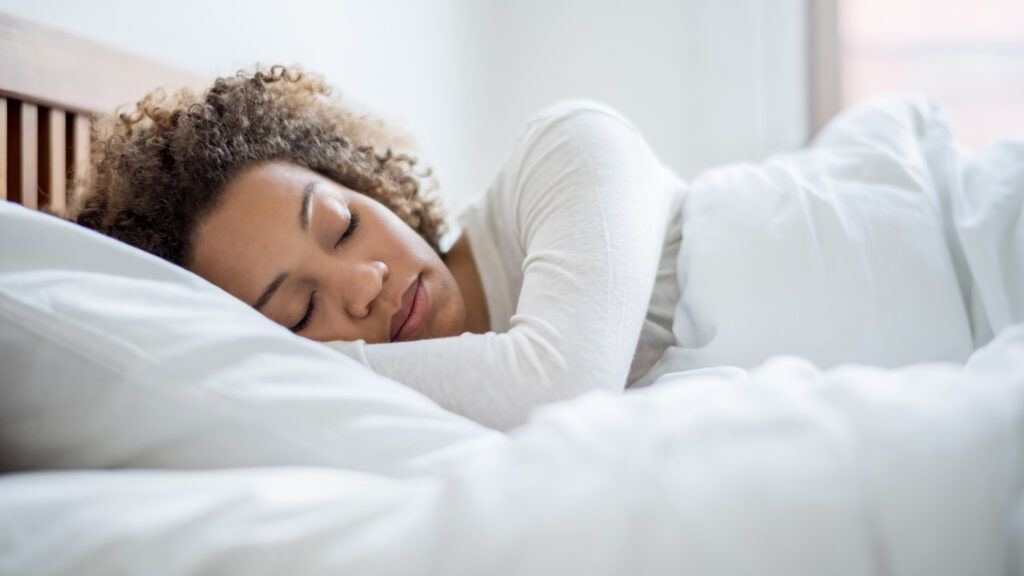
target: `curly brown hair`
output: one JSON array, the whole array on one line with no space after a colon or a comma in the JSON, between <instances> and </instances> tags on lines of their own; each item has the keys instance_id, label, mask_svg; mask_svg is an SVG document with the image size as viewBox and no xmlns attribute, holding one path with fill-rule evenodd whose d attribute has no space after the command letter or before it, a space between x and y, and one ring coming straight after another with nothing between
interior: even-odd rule
<instances>
[{"instance_id":1,"label":"curly brown hair","mask_svg":"<svg viewBox=\"0 0 1024 576\"><path fill-rule=\"evenodd\" d=\"M301 165L384 204L440 253L439 242L446 229L440 201L430 196L438 186L429 169L418 173L415 157L395 151L410 147L411 140L377 118L342 103L322 77L296 67L274 66L267 70L258 67L217 79L200 97L186 87L169 96L163 89L155 89L127 111L99 117L94 123L90 171L74 187L76 193L65 217L187 268L191 260L193 235L202 219L216 208L228 181L248 168L270 161L286 161Z\"/></svg>"}]
</instances>

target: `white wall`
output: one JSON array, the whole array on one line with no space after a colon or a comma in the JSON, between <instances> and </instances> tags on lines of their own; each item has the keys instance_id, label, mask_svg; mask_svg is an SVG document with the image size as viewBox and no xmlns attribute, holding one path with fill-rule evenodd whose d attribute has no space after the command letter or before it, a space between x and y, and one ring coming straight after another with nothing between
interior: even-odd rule
<instances>
[{"instance_id":1,"label":"white wall","mask_svg":"<svg viewBox=\"0 0 1024 576\"><path fill-rule=\"evenodd\" d=\"M585 97L604 100L622 111L638 125L664 161L686 178L706 166L734 160L761 158L772 150L800 145L807 131L804 0L517 0L377 0L214 1L184 0L152 6L129 0L0 0L0 10L82 35L166 63L211 76L226 74L254 63L298 63L323 74L347 96L392 120L417 137L424 160L434 166L453 214L485 189L523 120L533 111L563 97Z\"/></svg>"},{"instance_id":2,"label":"white wall","mask_svg":"<svg viewBox=\"0 0 1024 576\"><path fill-rule=\"evenodd\" d=\"M662 159L687 178L703 167L739 159L756 159L777 148L798 146L805 140L807 126L806 67L804 61L804 4L802 0L695 0L672 2L661 0L612 1L608 0L522 0L491 3L488 26L493 32L488 60L479 73L486 79L484 130L478 137L488 153L496 149L525 114L556 99L574 96L601 99L621 110L639 126Z\"/></svg>"}]
</instances>

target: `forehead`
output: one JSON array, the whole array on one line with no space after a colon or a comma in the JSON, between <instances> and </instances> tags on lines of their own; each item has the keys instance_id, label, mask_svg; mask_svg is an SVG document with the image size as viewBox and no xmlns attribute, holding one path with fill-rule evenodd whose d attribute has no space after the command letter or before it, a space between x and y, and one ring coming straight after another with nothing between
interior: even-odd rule
<instances>
[{"instance_id":1,"label":"forehead","mask_svg":"<svg viewBox=\"0 0 1024 576\"><path fill-rule=\"evenodd\" d=\"M253 241L279 228L298 232L302 210L304 193L313 183L316 194L326 195L341 199L344 189L335 183L304 167L281 163L269 163L250 169L234 178L224 189L218 205L200 225L197 231L200 235L213 234L232 237L236 242Z\"/></svg>"},{"instance_id":2,"label":"forehead","mask_svg":"<svg viewBox=\"0 0 1024 576\"><path fill-rule=\"evenodd\" d=\"M243 299L248 296L247 291L255 283L266 280L267 274L276 274L292 264L290 259L295 257L297 244L303 241L304 234L299 226L304 191L311 182L316 183L314 196L326 196L340 202L318 203L317 210L342 208L348 190L304 167L281 163L260 165L241 174L225 187L218 205L199 223L193 238L192 271Z\"/></svg>"},{"instance_id":3,"label":"forehead","mask_svg":"<svg viewBox=\"0 0 1024 576\"><path fill-rule=\"evenodd\" d=\"M271 162L252 167L233 178L224 189L221 199L221 205L236 204L258 208L270 205L278 207L285 203L294 203L309 183L314 181L317 185L317 192L337 195L348 189L305 167L282 162Z\"/></svg>"}]
</instances>

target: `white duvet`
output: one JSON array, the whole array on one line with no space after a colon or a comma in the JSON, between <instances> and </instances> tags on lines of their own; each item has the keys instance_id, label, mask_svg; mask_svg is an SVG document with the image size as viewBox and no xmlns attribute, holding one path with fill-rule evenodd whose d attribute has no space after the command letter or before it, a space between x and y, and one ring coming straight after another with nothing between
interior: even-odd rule
<instances>
[{"instance_id":1,"label":"white duvet","mask_svg":"<svg viewBox=\"0 0 1024 576\"><path fill-rule=\"evenodd\" d=\"M830 122L806 149L776 156L758 164L736 164L702 172L691 184L682 204L682 242L676 266L681 297L675 311L673 327L677 345L669 349L652 375L722 365L753 367L779 353L801 356L824 368L853 362L892 368L922 361L962 361L1006 326L1024 320L1024 139L1002 142L976 154L956 145L943 109L923 98L889 96L845 111Z\"/></svg>"},{"instance_id":2,"label":"white duvet","mask_svg":"<svg viewBox=\"0 0 1024 576\"><path fill-rule=\"evenodd\" d=\"M466 457L427 477L399 479L329 468L261 468L190 472L110 471L15 474L0 479L0 574L143 574L151 576L188 574L291 575L322 574L525 575L741 574L874 575L1021 575L1024 564L1024 325L1016 325L974 356L968 365L934 364L894 370L850 366L822 373L803 360L782 356L748 373L669 377L652 387L620 396L597 392L538 410L530 424L510 434L511 442Z\"/></svg>"},{"instance_id":3,"label":"white duvet","mask_svg":"<svg viewBox=\"0 0 1024 576\"><path fill-rule=\"evenodd\" d=\"M598 392L536 410L526 426L446 457L408 464L401 478L325 467L275 467L195 471L121 470L19 473L0 477L0 574L290 574L548 574L969 575L1024 574L1024 142L1006 142L974 156L956 147L940 115L926 103L893 100L846 114L817 139L813 153L709 171L694 181L680 262L686 269L677 346L662 361L655 384L620 395ZM728 264L744 245L757 247L746 268ZM715 225L696 217L718 213Z\"/></svg>"}]
</instances>

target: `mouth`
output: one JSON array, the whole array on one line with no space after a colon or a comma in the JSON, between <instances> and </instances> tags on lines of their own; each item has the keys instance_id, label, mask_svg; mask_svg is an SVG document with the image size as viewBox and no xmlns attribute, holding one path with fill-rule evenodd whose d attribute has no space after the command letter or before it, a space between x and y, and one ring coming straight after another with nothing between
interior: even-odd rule
<instances>
[{"instance_id":1,"label":"mouth","mask_svg":"<svg viewBox=\"0 0 1024 576\"><path fill-rule=\"evenodd\" d=\"M403 341L409 339L420 327L426 318L430 308L429 295L420 275L417 278L403 296L403 307L392 317L392 341Z\"/></svg>"}]
</instances>

